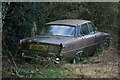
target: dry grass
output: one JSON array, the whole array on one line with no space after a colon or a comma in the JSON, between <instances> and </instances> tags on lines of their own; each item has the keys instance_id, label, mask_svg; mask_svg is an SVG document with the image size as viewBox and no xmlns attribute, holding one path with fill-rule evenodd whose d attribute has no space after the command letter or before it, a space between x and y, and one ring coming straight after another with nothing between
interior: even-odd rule
<instances>
[{"instance_id":1,"label":"dry grass","mask_svg":"<svg viewBox=\"0 0 120 80\"><path fill-rule=\"evenodd\" d=\"M83 64L81 63L76 65L74 64L66 64L62 66L62 68L64 71L65 72L70 72L74 74L74 76L78 78L78 77L85 78L113 78L118 77L118 58L117 49L112 47L111 46L108 50L104 50L101 54L96 54L92 57L90 57L90 59L85 62L89 62L87 64Z\"/></svg>"},{"instance_id":2,"label":"dry grass","mask_svg":"<svg viewBox=\"0 0 120 80\"><path fill-rule=\"evenodd\" d=\"M60 77L64 78L68 78L67 77L71 78L75 77L73 78L114 78L118 77L118 58L117 49L113 47L110 47L110 48L103 51L102 53L96 54L88 59L87 59L79 64L72 64L66 63L62 65L59 66L61 67L57 67L53 69L49 68L44 68L43 73L47 74L47 76L42 76L43 78L47 78L52 76L52 77L56 78L57 77L62 78ZM12 68L12 63L10 63L9 59L5 58L3 58L3 75L5 77L10 77L12 72L9 71L12 71L13 67ZM32 71L37 68L41 73L41 70L43 68L38 67L42 65L38 64L37 63L35 67L33 64L29 64L25 63L27 64L21 65L18 67L20 68L20 66L22 66L21 69L27 70L26 69L26 68L31 71ZM41 75L39 74L35 74L37 75L33 77L39 78L40 77L41 79ZM7 73L4 73L6 71ZM25 66L27 67L24 67ZM9 75L8 73L9 72Z\"/></svg>"}]
</instances>

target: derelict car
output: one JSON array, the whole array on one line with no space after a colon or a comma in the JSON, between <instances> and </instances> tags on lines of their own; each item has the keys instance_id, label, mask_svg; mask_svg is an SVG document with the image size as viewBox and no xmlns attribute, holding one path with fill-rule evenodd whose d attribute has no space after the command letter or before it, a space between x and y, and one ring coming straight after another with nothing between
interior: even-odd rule
<instances>
[{"instance_id":1,"label":"derelict car","mask_svg":"<svg viewBox=\"0 0 120 80\"><path fill-rule=\"evenodd\" d=\"M32 37L27 38L20 40L20 47L21 53L23 57L32 58L40 58L42 57L51 59L49 58L51 58L55 61L62 59L64 59L68 61L73 61L73 63L77 63L80 59L83 56L87 56L87 57L94 54L95 50L102 44L105 43L109 44L110 38L110 34L102 32L100 32L96 31L94 24L91 21L83 20L69 19L71 20L59 20L47 23L48 24L45 24L40 34L40 35Z\"/></svg>"}]
</instances>

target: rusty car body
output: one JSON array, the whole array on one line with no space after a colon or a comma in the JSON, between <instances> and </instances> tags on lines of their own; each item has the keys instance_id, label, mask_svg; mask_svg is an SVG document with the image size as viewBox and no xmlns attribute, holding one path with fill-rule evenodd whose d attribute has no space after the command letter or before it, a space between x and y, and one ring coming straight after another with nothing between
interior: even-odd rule
<instances>
[{"instance_id":1,"label":"rusty car body","mask_svg":"<svg viewBox=\"0 0 120 80\"><path fill-rule=\"evenodd\" d=\"M80 59L83 56L87 56L87 57L94 54L97 48L99 48L101 44L105 43L109 44L110 38L110 34L104 32L100 32L96 30L94 25L91 21L85 20L67 19L69 20L59 20L51 22L45 24L42 31L41 31L40 35L39 35L32 37L27 38L20 40L20 47L21 53L23 57L32 58L37 58L37 57L41 58L41 57L50 59L51 57L56 61L62 59L64 59L68 61L72 61L73 63L77 63Z\"/></svg>"}]
</instances>

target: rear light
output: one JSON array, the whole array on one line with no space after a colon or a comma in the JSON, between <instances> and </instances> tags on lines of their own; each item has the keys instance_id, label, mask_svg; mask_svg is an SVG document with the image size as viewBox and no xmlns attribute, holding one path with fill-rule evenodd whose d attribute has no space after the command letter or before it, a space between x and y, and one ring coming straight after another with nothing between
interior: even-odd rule
<instances>
[{"instance_id":1,"label":"rear light","mask_svg":"<svg viewBox=\"0 0 120 80\"><path fill-rule=\"evenodd\" d=\"M58 54L59 57L62 55Z\"/></svg>"}]
</instances>

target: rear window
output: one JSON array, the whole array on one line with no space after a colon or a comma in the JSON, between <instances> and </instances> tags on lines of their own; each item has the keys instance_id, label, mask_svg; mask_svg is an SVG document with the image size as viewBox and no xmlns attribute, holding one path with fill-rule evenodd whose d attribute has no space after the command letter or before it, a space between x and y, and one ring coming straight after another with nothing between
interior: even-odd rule
<instances>
[{"instance_id":1,"label":"rear window","mask_svg":"<svg viewBox=\"0 0 120 80\"><path fill-rule=\"evenodd\" d=\"M60 25L46 25L43 29L40 34L48 35L61 36L69 36L74 37L75 35L75 27L74 26Z\"/></svg>"}]
</instances>

